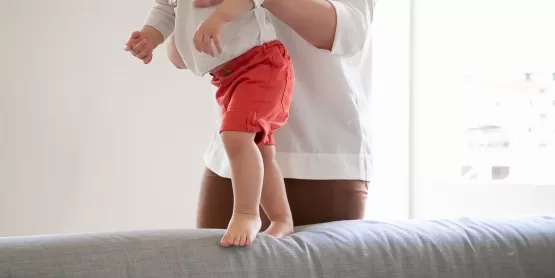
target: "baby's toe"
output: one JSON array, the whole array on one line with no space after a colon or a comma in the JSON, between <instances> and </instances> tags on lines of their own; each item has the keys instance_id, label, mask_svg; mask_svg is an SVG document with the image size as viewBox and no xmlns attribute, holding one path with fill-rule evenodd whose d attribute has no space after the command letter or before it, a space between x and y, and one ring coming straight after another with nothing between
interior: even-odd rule
<instances>
[{"instance_id":1,"label":"baby's toe","mask_svg":"<svg viewBox=\"0 0 555 278\"><path fill-rule=\"evenodd\" d=\"M247 240L247 236L245 235L243 235L240 237L239 246L245 246Z\"/></svg>"},{"instance_id":2,"label":"baby's toe","mask_svg":"<svg viewBox=\"0 0 555 278\"><path fill-rule=\"evenodd\" d=\"M232 238L232 235L228 233L226 233L222 238L220 242L221 246L225 247L229 247L233 241L232 242L231 236Z\"/></svg>"},{"instance_id":3,"label":"baby's toe","mask_svg":"<svg viewBox=\"0 0 555 278\"><path fill-rule=\"evenodd\" d=\"M245 246L248 246L252 244L252 241L253 237L249 235L247 235L246 238Z\"/></svg>"},{"instance_id":4,"label":"baby's toe","mask_svg":"<svg viewBox=\"0 0 555 278\"><path fill-rule=\"evenodd\" d=\"M236 246L240 246L241 237L243 236L240 235L238 235L234 237L233 240L233 245Z\"/></svg>"}]
</instances>

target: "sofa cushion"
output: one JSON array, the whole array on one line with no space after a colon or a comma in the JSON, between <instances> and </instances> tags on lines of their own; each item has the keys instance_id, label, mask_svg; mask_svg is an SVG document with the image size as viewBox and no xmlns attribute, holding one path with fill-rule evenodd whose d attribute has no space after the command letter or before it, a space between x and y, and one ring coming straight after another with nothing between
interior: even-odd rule
<instances>
[{"instance_id":1,"label":"sofa cushion","mask_svg":"<svg viewBox=\"0 0 555 278\"><path fill-rule=\"evenodd\" d=\"M502 220L414 221L396 222L350 221L336 222L299 228L297 233L284 239L276 239L268 236L260 235L252 246L245 248L221 248L218 244L223 230L177 230L145 231L82 235L58 235L0 238L0 277L42 278L80 277L109 278L150 277L154 278L187 277L372 277L420 277L424 278L471 277L555 277L555 218L546 217L512 220Z\"/></svg>"}]
</instances>

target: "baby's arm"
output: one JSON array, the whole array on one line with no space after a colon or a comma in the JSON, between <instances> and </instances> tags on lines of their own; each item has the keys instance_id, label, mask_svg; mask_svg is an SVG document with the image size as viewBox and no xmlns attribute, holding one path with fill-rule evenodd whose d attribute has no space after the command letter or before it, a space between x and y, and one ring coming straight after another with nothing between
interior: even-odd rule
<instances>
[{"instance_id":1,"label":"baby's arm","mask_svg":"<svg viewBox=\"0 0 555 278\"><path fill-rule=\"evenodd\" d=\"M173 31L175 26L175 16L174 7L168 4L167 0L155 0L156 4L152 9L143 28L139 31L133 32L130 38L125 45L125 50L130 52L137 58L141 60L146 64L150 63L152 59L154 49L164 42L169 37Z\"/></svg>"},{"instance_id":2,"label":"baby's arm","mask_svg":"<svg viewBox=\"0 0 555 278\"><path fill-rule=\"evenodd\" d=\"M174 6L170 5L167 0L155 0L155 6L151 10L149 15L146 20L145 25L142 30L148 33L149 37L156 46L164 42L173 32L175 28L175 10Z\"/></svg>"}]
</instances>

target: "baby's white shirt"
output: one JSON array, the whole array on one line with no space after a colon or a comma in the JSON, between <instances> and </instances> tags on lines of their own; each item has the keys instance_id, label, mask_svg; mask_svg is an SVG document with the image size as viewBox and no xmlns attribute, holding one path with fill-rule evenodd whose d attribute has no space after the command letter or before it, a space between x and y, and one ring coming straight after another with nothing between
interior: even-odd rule
<instances>
[{"instance_id":1,"label":"baby's white shirt","mask_svg":"<svg viewBox=\"0 0 555 278\"><path fill-rule=\"evenodd\" d=\"M252 10L246 13L236 20L228 24L221 34L221 41L222 53L215 57L197 51L193 43L193 39L195 32L200 24L216 9L214 8L194 8L192 0L179 0L176 7L169 5L167 0L155 0L155 5L152 9L147 19L145 24L153 27L162 33L165 41L174 32L176 47L188 69L197 75L202 76L219 66L243 54L254 47L276 39L276 33L268 13L263 7L256 7Z\"/></svg>"}]
</instances>

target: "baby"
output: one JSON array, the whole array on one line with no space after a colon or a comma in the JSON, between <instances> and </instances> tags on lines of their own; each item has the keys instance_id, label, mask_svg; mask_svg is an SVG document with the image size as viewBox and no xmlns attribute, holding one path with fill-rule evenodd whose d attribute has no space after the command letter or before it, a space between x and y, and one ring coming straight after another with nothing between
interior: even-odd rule
<instances>
[{"instance_id":1,"label":"baby","mask_svg":"<svg viewBox=\"0 0 555 278\"><path fill-rule=\"evenodd\" d=\"M220 244L225 247L250 245L261 228L260 204L271 222L265 233L279 237L285 236L293 232L293 222L285 190L284 180L275 158L274 132L286 123L292 98L293 80L293 71L289 55L283 44L276 40L276 34L267 11L261 7L262 0L225 0L214 8L195 9L192 0L157 0L142 30L134 32L124 48L146 64L152 60L153 50L162 43L173 33L175 38L175 45L186 67L199 77L209 73L212 77L212 84L217 87L216 98L221 108L222 118L220 133L230 164L234 198L233 214Z\"/></svg>"}]
</instances>

